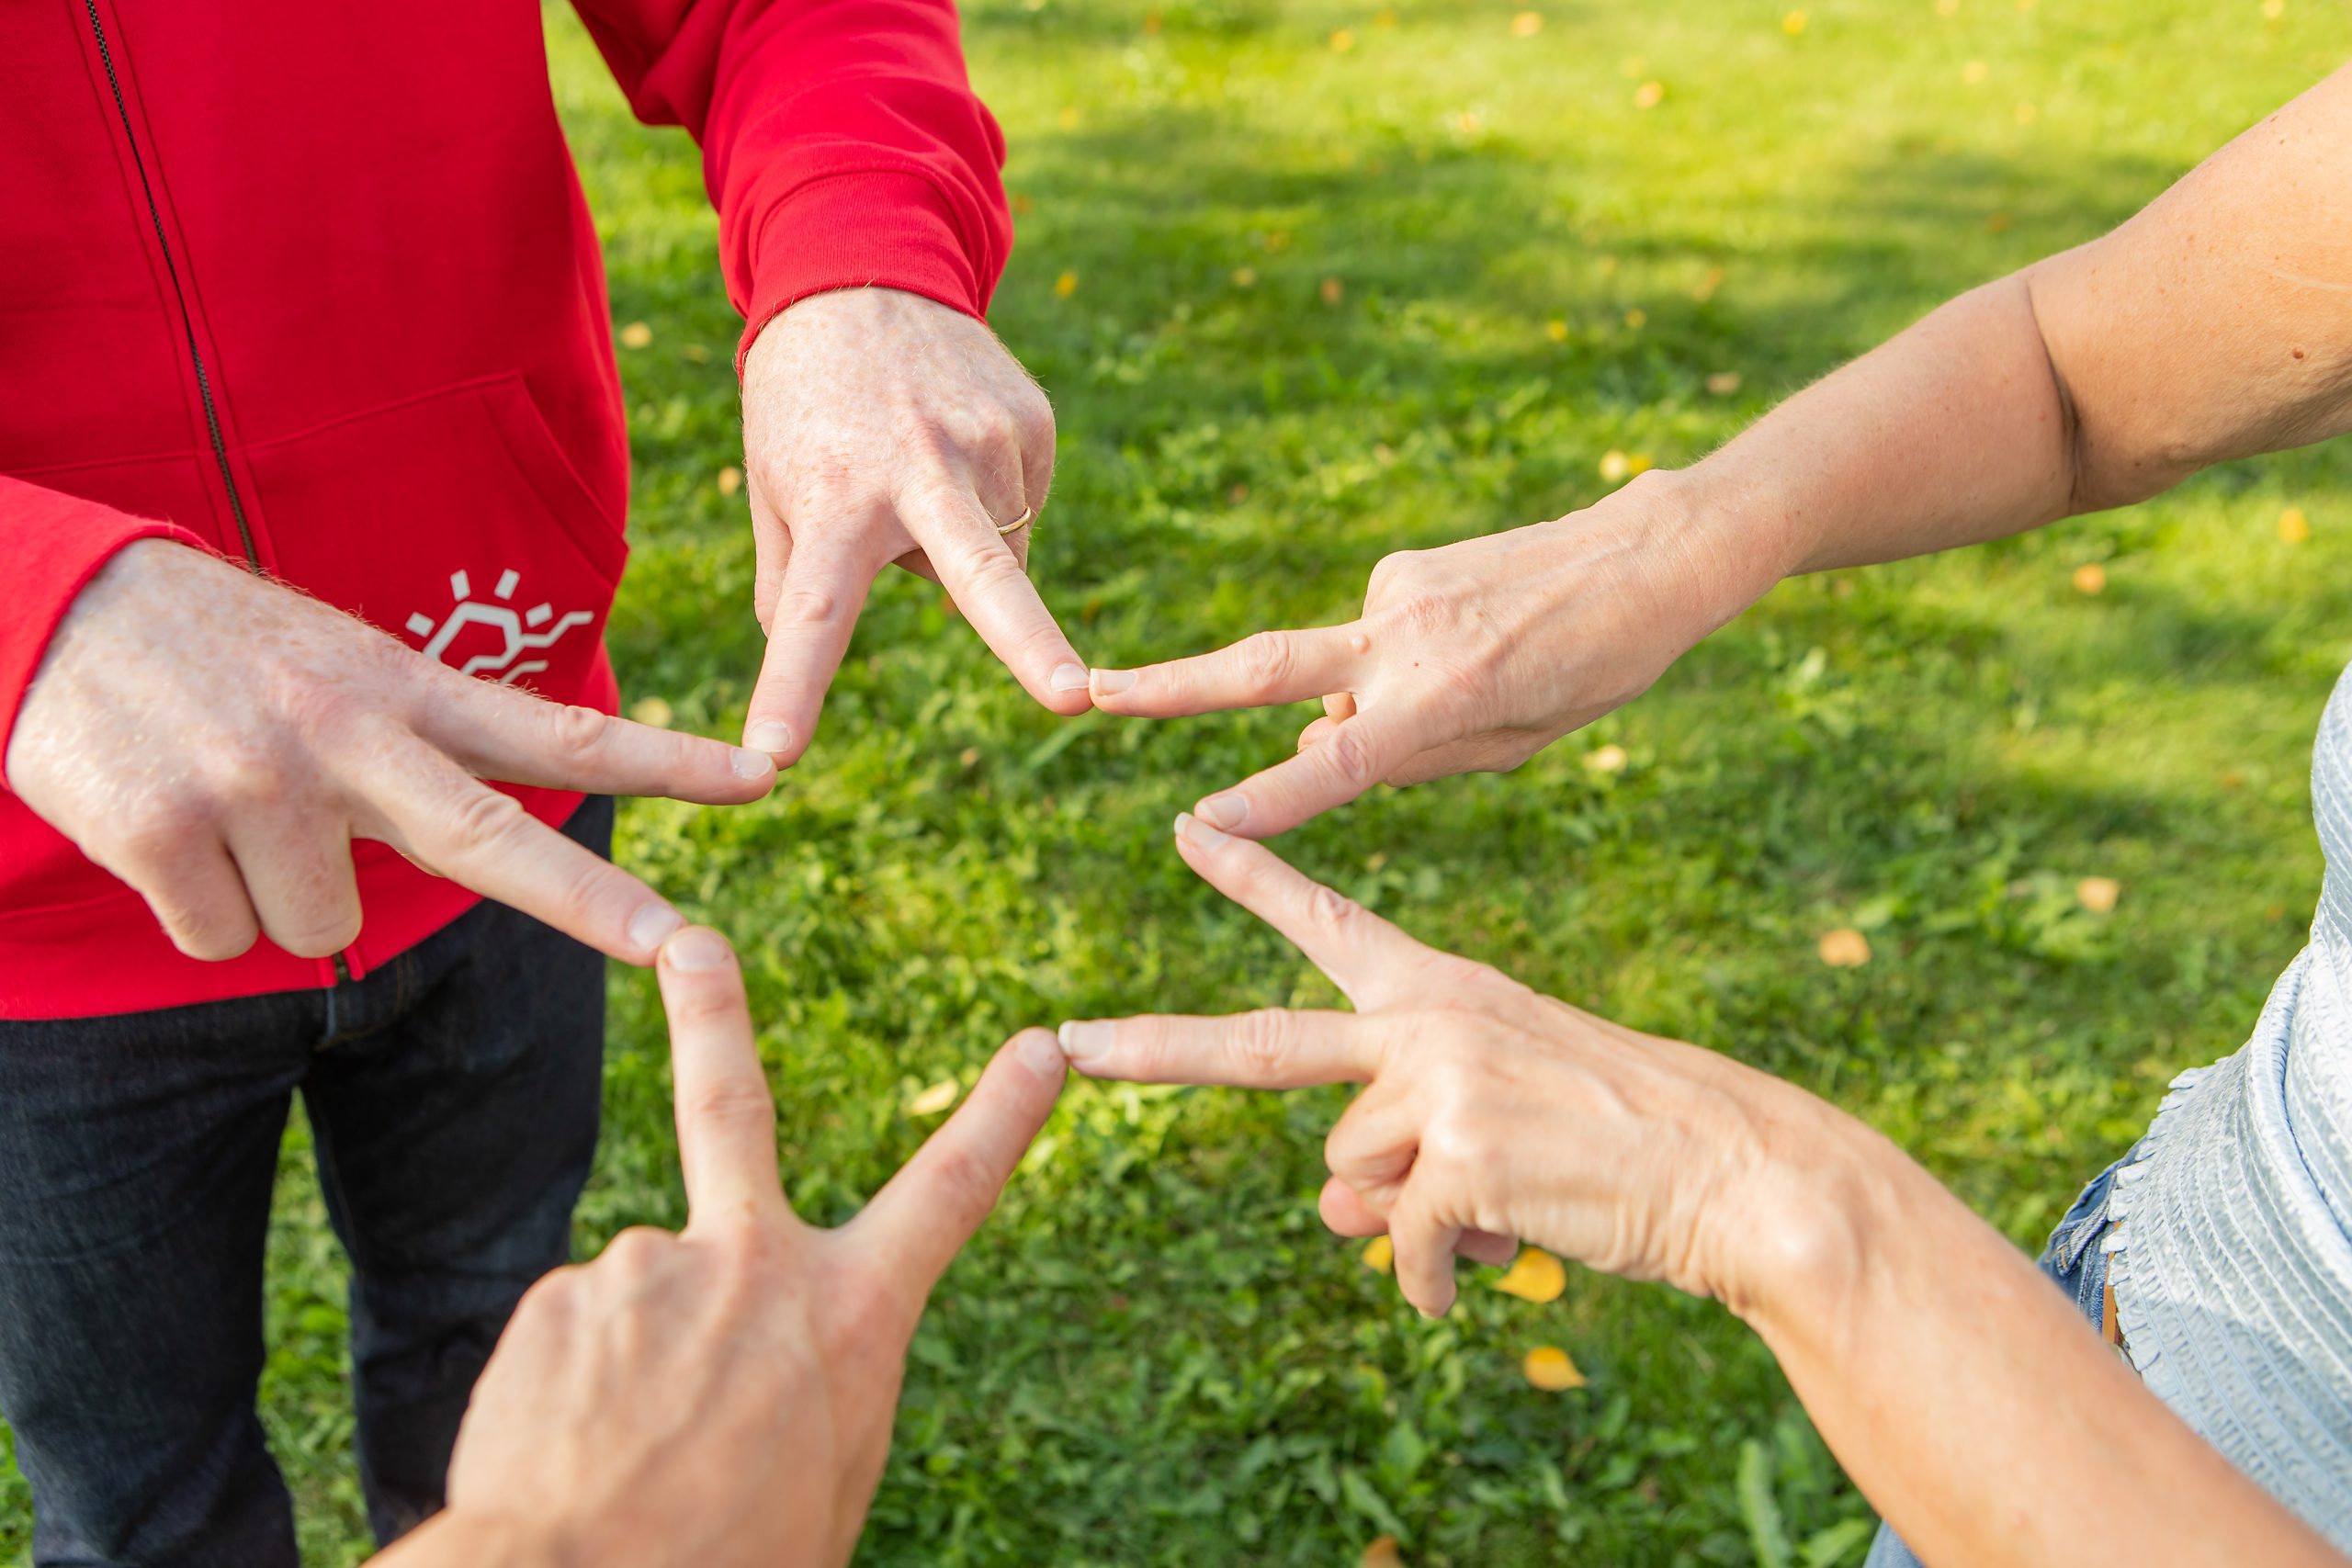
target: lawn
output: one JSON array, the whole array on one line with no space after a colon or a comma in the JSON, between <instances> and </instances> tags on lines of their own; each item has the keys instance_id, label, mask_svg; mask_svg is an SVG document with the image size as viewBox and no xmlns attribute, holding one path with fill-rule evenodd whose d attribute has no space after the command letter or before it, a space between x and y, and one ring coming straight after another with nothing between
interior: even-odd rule
<instances>
[{"instance_id":1,"label":"lawn","mask_svg":"<svg viewBox=\"0 0 2352 1568\"><path fill-rule=\"evenodd\" d=\"M2099 232L2352 50L2352 6L2318 1L1873 0L1476 3L1472 0L981 0L966 14L975 76L1007 127L1020 240L994 322L1056 400L1061 467L1032 567L1086 655L1115 665L1351 613L1379 556L1574 511L1625 464L1688 462L1781 396L1965 287ZM2301 935L2322 870L2306 817L2309 736L2352 643L2352 453L2339 447L2216 470L2154 503L1954 558L1790 582L1683 661L1648 697L1510 775L1380 793L1285 840L1296 861L1422 934L1599 1011L1781 1071L1875 1122L2021 1243L2037 1243L2082 1178L2130 1143L2173 1074L2233 1048ZM1413 1564L1856 1564L1869 1518L1754 1337L1713 1304L1585 1276L1548 1306L1498 1294L1476 1269L1451 1319L1425 1324L1314 1218L1321 1136L1340 1100L1078 1086L925 1322L865 1564L1351 1564L1382 1534ZM626 807L620 854L742 946L782 1106L786 1179L803 1213L842 1217L937 1123L909 1106L1024 1024L1152 1007L1217 1010L1333 997L1287 946L1193 881L1165 843L1170 814L1288 748L1300 714L1062 723L1029 705L929 585L897 575L875 596L809 758L757 807ZM611 632L628 701L697 731L734 735L757 660L748 528L718 477L740 455L725 304L693 148L633 123L569 11L548 12L556 87L608 250L616 319L651 329L624 357L636 453L635 556ZM288 1139L273 1241L266 1416L317 1564L365 1556L344 1386L344 1279L298 1127ZM660 1016L644 976L615 970L605 1144L578 1230L583 1256L625 1224L681 1219ZM29 1508L0 1428L0 1555L24 1553ZM1588 1386L1541 1393L1519 1369L1534 1346L1567 1349ZM1839 926L1867 933L1867 964L1828 968L1815 943ZM2109 914L2076 897L2086 875L2121 884Z\"/></svg>"}]
</instances>

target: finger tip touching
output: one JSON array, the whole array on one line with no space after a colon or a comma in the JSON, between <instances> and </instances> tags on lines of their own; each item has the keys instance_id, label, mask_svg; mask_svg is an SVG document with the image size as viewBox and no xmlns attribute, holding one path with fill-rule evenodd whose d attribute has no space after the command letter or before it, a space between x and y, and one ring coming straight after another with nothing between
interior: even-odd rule
<instances>
[{"instance_id":1,"label":"finger tip touching","mask_svg":"<svg viewBox=\"0 0 2352 1568\"><path fill-rule=\"evenodd\" d=\"M677 976L692 982L720 974L734 967L736 955L723 934L709 927L685 925L673 911L666 911L672 919L680 921L677 928L656 943L655 961L664 976Z\"/></svg>"}]
</instances>

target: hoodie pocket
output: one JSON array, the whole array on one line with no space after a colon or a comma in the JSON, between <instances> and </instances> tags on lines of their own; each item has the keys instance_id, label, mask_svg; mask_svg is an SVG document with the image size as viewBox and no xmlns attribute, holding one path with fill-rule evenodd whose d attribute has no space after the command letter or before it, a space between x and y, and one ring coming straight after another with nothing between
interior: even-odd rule
<instances>
[{"instance_id":1,"label":"hoodie pocket","mask_svg":"<svg viewBox=\"0 0 2352 1568\"><path fill-rule=\"evenodd\" d=\"M517 373L462 383L245 449L267 526L276 570L284 580L377 626L465 674L529 687L559 700L578 700L597 670L604 624L628 554L619 514L625 497L598 500L562 451Z\"/></svg>"}]
</instances>

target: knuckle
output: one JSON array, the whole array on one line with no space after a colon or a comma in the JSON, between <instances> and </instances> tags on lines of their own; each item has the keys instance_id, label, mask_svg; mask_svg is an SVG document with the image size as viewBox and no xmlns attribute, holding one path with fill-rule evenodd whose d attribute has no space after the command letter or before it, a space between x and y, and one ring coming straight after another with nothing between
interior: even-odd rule
<instances>
[{"instance_id":1,"label":"knuckle","mask_svg":"<svg viewBox=\"0 0 2352 1568\"><path fill-rule=\"evenodd\" d=\"M1453 629L1458 619L1456 606L1449 596L1435 592L1415 591L1407 592L1387 614L1410 634L1425 637L1436 636Z\"/></svg>"},{"instance_id":2,"label":"knuckle","mask_svg":"<svg viewBox=\"0 0 2352 1568\"><path fill-rule=\"evenodd\" d=\"M1279 1009L1261 1009L1235 1017L1227 1046L1236 1065L1246 1077L1265 1076L1278 1071L1287 1059L1294 1028L1289 1012Z\"/></svg>"},{"instance_id":3,"label":"knuckle","mask_svg":"<svg viewBox=\"0 0 2352 1568\"><path fill-rule=\"evenodd\" d=\"M1343 782L1359 789L1370 788L1382 771L1372 744L1360 727L1351 723L1337 727L1326 740L1317 745L1315 754L1329 772Z\"/></svg>"},{"instance_id":4,"label":"knuckle","mask_svg":"<svg viewBox=\"0 0 2352 1568\"><path fill-rule=\"evenodd\" d=\"M481 853L501 843L517 830L527 818L523 807L513 796L482 786L467 791L447 807L442 834L447 847L461 855Z\"/></svg>"},{"instance_id":5,"label":"knuckle","mask_svg":"<svg viewBox=\"0 0 2352 1568\"><path fill-rule=\"evenodd\" d=\"M1356 923L1365 912L1362 905L1331 888L1318 886L1311 897L1311 916L1317 923L1333 931L1340 931Z\"/></svg>"},{"instance_id":6,"label":"knuckle","mask_svg":"<svg viewBox=\"0 0 2352 1568\"><path fill-rule=\"evenodd\" d=\"M937 1149L931 1175L931 1185L942 1207L960 1219L976 1219L992 1208L1000 1190L990 1171L975 1153L957 1145Z\"/></svg>"},{"instance_id":7,"label":"knuckle","mask_svg":"<svg viewBox=\"0 0 2352 1568\"><path fill-rule=\"evenodd\" d=\"M1263 695L1284 686L1298 667L1294 641L1280 631L1262 631L1252 634L1234 648L1234 660L1244 681L1255 694Z\"/></svg>"},{"instance_id":8,"label":"knuckle","mask_svg":"<svg viewBox=\"0 0 2352 1568\"><path fill-rule=\"evenodd\" d=\"M1392 552L1381 558L1375 564L1368 580L1369 590L1375 595L1394 583L1399 577L1411 570L1423 552L1408 550Z\"/></svg>"},{"instance_id":9,"label":"knuckle","mask_svg":"<svg viewBox=\"0 0 2352 1568\"><path fill-rule=\"evenodd\" d=\"M687 1118L697 1124L748 1128L774 1124L775 1115L773 1099L763 1081L755 1082L747 1078L731 1078L699 1088L682 1103Z\"/></svg>"},{"instance_id":10,"label":"knuckle","mask_svg":"<svg viewBox=\"0 0 2352 1568\"><path fill-rule=\"evenodd\" d=\"M607 1246L599 1261L607 1271L627 1280L640 1280L653 1272L673 1239L665 1233L648 1226L632 1226L617 1234Z\"/></svg>"},{"instance_id":11,"label":"knuckle","mask_svg":"<svg viewBox=\"0 0 2352 1568\"><path fill-rule=\"evenodd\" d=\"M794 586L785 590L776 596L771 616L775 625L815 625L829 622L834 617L839 606L838 597L831 590L812 586Z\"/></svg>"},{"instance_id":12,"label":"knuckle","mask_svg":"<svg viewBox=\"0 0 2352 1568\"><path fill-rule=\"evenodd\" d=\"M560 753L571 758L591 753L602 744L609 733L612 721L607 716L594 708L577 705L564 705L554 708L547 716L551 744Z\"/></svg>"},{"instance_id":13,"label":"knuckle","mask_svg":"<svg viewBox=\"0 0 2352 1568\"><path fill-rule=\"evenodd\" d=\"M110 836L109 858L135 867L176 862L210 825L211 813L201 806L180 795L152 797L128 809Z\"/></svg>"}]
</instances>

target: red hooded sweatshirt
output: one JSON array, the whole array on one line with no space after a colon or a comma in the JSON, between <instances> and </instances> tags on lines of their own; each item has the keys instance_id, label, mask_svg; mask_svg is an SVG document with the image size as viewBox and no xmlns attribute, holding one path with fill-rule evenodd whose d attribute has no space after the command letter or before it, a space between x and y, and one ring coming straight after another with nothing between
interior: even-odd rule
<instances>
[{"instance_id":1,"label":"red hooded sweatshirt","mask_svg":"<svg viewBox=\"0 0 2352 1568\"><path fill-rule=\"evenodd\" d=\"M413 0L401 6L291 0L13 0L0 6L0 759L45 648L77 591L128 541L168 536L280 578L465 671L610 710L616 695L601 634L624 560L628 455L597 241L555 113L535 0ZM753 331L797 298L843 286L887 285L981 314L1010 248L999 129L967 86L952 0L577 0L588 27L641 118L684 126L701 144L728 292ZM461 914L474 898L372 842L355 845L365 928L337 960L300 960L264 940L238 960L207 964L178 954L141 900L0 787L0 1019L94 1016L330 984L366 973ZM561 822L577 795L516 789L537 817Z\"/></svg>"}]
</instances>

